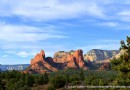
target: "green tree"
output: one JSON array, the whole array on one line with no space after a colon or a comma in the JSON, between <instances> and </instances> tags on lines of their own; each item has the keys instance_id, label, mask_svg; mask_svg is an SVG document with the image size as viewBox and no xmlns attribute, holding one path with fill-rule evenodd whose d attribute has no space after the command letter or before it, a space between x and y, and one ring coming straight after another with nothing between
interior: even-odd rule
<instances>
[{"instance_id":1,"label":"green tree","mask_svg":"<svg viewBox=\"0 0 130 90\"><path fill-rule=\"evenodd\" d=\"M56 88L60 88L64 87L66 83L65 79L61 76L56 76L50 79L50 83Z\"/></svg>"},{"instance_id":2,"label":"green tree","mask_svg":"<svg viewBox=\"0 0 130 90\"><path fill-rule=\"evenodd\" d=\"M31 75L27 74L25 78L25 83L26 85L31 87L31 85L32 87L34 83L34 79L33 75Z\"/></svg>"},{"instance_id":3,"label":"green tree","mask_svg":"<svg viewBox=\"0 0 130 90\"><path fill-rule=\"evenodd\" d=\"M111 61L112 67L113 69L118 71L119 73L115 81L115 84L118 85L127 85L125 86L130 85L130 37L127 36L126 44L122 39L121 42L121 46L120 50L124 50L122 51L126 52L117 59L115 58L112 60Z\"/></svg>"},{"instance_id":4,"label":"green tree","mask_svg":"<svg viewBox=\"0 0 130 90\"><path fill-rule=\"evenodd\" d=\"M41 75L37 75L39 76L35 79L35 83L38 85L42 85L47 84L49 80L48 75L46 72L45 74Z\"/></svg>"},{"instance_id":5,"label":"green tree","mask_svg":"<svg viewBox=\"0 0 130 90\"><path fill-rule=\"evenodd\" d=\"M79 72L80 80L83 81L85 79L83 69L80 69L80 74Z\"/></svg>"}]
</instances>

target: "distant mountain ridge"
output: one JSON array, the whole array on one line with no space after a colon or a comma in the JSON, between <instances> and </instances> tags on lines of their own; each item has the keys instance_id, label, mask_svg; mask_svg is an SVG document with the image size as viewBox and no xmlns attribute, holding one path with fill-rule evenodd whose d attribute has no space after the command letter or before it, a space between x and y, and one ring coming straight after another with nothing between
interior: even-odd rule
<instances>
[{"instance_id":1,"label":"distant mountain ridge","mask_svg":"<svg viewBox=\"0 0 130 90\"><path fill-rule=\"evenodd\" d=\"M96 61L106 60L111 58L118 54L120 51L118 50L103 50L97 49L93 49L89 51L84 55L84 58L85 60Z\"/></svg>"},{"instance_id":2,"label":"distant mountain ridge","mask_svg":"<svg viewBox=\"0 0 130 90\"><path fill-rule=\"evenodd\" d=\"M3 71L7 71L8 69L8 71L12 70L16 70L21 71L26 69L30 64L17 64L13 65L0 65L0 70Z\"/></svg>"}]
</instances>

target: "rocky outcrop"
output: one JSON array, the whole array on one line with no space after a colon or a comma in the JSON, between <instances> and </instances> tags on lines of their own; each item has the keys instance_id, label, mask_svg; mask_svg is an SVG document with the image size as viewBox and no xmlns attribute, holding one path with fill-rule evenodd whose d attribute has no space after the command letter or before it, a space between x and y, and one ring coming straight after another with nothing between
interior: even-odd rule
<instances>
[{"instance_id":1,"label":"rocky outcrop","mask_svg":"<svg viewBox=\"0 0 130 90\"><path fill-rule=\"evenodd\" d=\"M69 52L63 52L65 51L56 52L53 59L55 63L66 63L65 69L66 68L79 68L88 69L85 64L85 62L83 56L83 51L82 50L78 50L76 51L72 50Z\"/></svg>"},{"instance_id":2,"label":"rocky outcrop","mask_svg":"<svg viewBox=\"0 0 130 90\"><path fill-rule=\"evenodd\" d=\"M126 53L126 50L122 49L123 50L119 50L121 51L116 55L112 57L112 59L115 58L117 59L122 55Z\"/></svg>"},{"instance_id":3,"label":"rocky outcrop","mask_svg":"<svg viewBox=\"0 0 130 90\"><path fill-rule=\"evenodd\" d=\"M86 70L88 69L84 60L83 55L83 51L81 50L66 52L61 51L56 53L55 52L54 58L49 57L45 57L45 54L43 50L41 50L41 52L37 54L34 58L34 59L31 60L31 65L23 72L26 73L42 73L54 71L60 70L68 68L82 68Z\"/></svg>"},{"instance_id":4,"label":"rocky outcrop","mask_svg":"<svg viewBox=\"0 0 130 90\"><path fill-rule=\"evenodd\" d=\"M40 53L36 53L38 54L34 57L35 58L31 60L31 65L32 65L39 62L44 63L45 59L45 54L43 50L42 49Z\"/></svg>"},{"instance_id":5,"label":"rocky outcrop","mask_svg":"<svg viewBox=\"0 0 130 90\"><path fill-rule=\"evenodd\" d=\"M103 50L97 49L93 49L91 50L84 55L84 59L87 60L93 61L106 60L111 58L119 53L119 50Z\"/></svg>"},{"instance_id":6,"label":"rocky outcrop","mask_svg":"<svg viewBox=\"0 0 130 90\"><path fill-rule=\"evenodd\" d=\"M71 60L70 56L71 58L71 54L72 56L75 51L71 50L70 52L61 51L57 52L54 54L54 59L53 57L54 62L59 63L65 63Z\"/></svg>"},{"instance_id":7,"label":"rocky outcrop","mask_svg":"<svg viewBox=\"0 0 130 90\"><path fill-rule=\"evenodd\" d=\"M48 71L56 71L59 69L56 67L56 63L52 61L54 60L50 57L45 58L45 54L43 50L41 50L41 52L37 54L34 58L34 59L31 60L31 64L29 68L28 68L23 72L36 73L44 73Z\"/></svg>"},{"instance_id":8,"label":"rocky outcrop","mask_svg":"<svg viewBox=\"0 0 130 90\"><path fill-rule=\"evenodd\" d=\"M83 51L82 50L78 50L74 52L70 57L71 60L68 62L67 67L78 68L88 69L85 63L83 56Z\"/></svg>"}]
</instances>

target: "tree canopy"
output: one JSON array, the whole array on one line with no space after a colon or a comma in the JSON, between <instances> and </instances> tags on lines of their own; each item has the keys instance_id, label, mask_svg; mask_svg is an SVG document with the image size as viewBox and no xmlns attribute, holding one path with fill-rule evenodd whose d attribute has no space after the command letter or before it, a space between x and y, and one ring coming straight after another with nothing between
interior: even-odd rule
<instances>
[{"instance_id":1,"label":"tree canopy","mask_svg":"<svg viewBox=\"0 0 130 90\"><path fill-rule=\"evenodd\" d=\"M118 71L119 73L115 81L115 84L118 85L123 85L127 86L130 85L130 37L127 36L126 42L123 40L122 39L120 43L121 43L120 51L121 50L125 52L118 58L117 59L115 58L112 60L111 61L112 67L113 69Z\"/></svg>"}]
</instances>

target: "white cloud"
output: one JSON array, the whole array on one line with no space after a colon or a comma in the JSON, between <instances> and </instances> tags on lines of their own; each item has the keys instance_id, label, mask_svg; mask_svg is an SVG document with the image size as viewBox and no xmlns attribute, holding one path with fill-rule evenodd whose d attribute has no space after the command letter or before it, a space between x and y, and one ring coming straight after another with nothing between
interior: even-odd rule
<instances>
[{"instance_id":1,"label":"white cloud","mask_svg":"<svg viewBox=\"0 0 130 90\"><path fill-rule=\"evenodd\" d=\"M96 2L84 0L80 0L70 1L68 0L68 3L66 3L60 0L25 0L27 1L19 0L12 0L14 1L7 0L3 0L5 1L0 1L0 13L2 13L1 16L20 16L24 18L28 18L34 20L47 20L62 19L75 18L82 17L84 15L89 15L99 17L103 17L104 15L102 10L96 3Z\"/></svg>"},{"instance_id":2,"label":"white cloud","mask_svg":"<svg viewBox=\"0 0 130 90\"><path fill-rule=\"evenodd\" d=\"M24 51L21 52L20 51L17 55L21 57L27 57L28 55L28 53Z\"/></svg>"},{"instance_id":3,"label":"white cloud","mask_svg":"<svg viewBox=\"0 0 130 90\"><path fill-rule=\"evenodd\" d=\"M111 27L117 27L118 25L118 23L116 22L106 22L102 23L98 23L98 25Z\"/></svg>"},{"instance_id":4,"label":"white cloud","mask_svg":"<svg viewBox=\"0 0 130 90\"><path fill-rule=\"evenodd\" d=\"M22 51L15 54L16 55L17 55L21 57L27 57L31 55L36 55L36 52L30 52Z\"/></svg>"},{"instance_id":5,"label":"white cloud","mask_svg":"<svg viewBox=\"0 0 130 90\"><path fill-rule=\"evenodd\" d=\"M58 30L57 27L47 25L47 26L38 27L26 25L17 25L1 23L0 26L1 27L0 34L0 41L3 43L0 43L0 49L4 50L7 55L17 55L21 57L27 57L31 55L34 55L42 49L44 49L49 52L48 53L47 56L52 56L52 51L57 50L59 50L57 49L63 46L63 45L58 44L52 45L55 44L48 41L49 40L53 40L51 39L57 40L61 40L66 38L70 38L69 37L65 35L65 31L63 34L63 32ZM26 52L27 50L31 52ZM21 52L18 52L19 51Z\"/></svg>"},{"instance_id":6,"label":"white cloud","mask_svg":"<svg viewBox=\"0 0 130 90\"><path fill-rule=\"evenodd\" d=\"M120 20L124 21L125 22L130 22L130 10L124 10L122 11L117 14L120 18Z\"/></svg>"},{"instance_id":7,"label":"white cloud","mask_svg":"<svg viewBox=\"0 0 130 90\"><path fill-rule=\"evenodd\" d=\"M130 16L130 11L123 11L118 13L119 15Z\"/></svg>"},{"instance_id":8,"label":"white cloud","mask_svg":"<svg viewBox=\"0 0 130 90\"><path fill-rule=\"evenodd\" d=\"M94 18L98 18L102 20L106 20L107 25L112 27L116 25L114 24L109 22L113 22L114 20L123 21L130 21L130 17L129 15L130 13L129 8L130 8L128 4L130 3L128 0L119 1L119 0L81 0L12 0L14 1L6 0L1 0L0 3L0 16L4 16L11 17L16 16L21 18L21 19L29 21L30 20L43 21L47 21L63 19L81 18L91 17ZM110 23L107 23L108 22Z\"/></svg>"},{"instance_id":9,"label":"white cloud","mask_svg":"<svg viewBox=\"0 0 130 90\"><path fill-rule=\"evenodd\" d=\"M58 33L58 30L54 30L53 27L49 27L41 28L43 27L38 27L23 25L13 25L5 24L1 24L0 27L1 27L0 36L0 40L4 41L4 42L8 41L6 42L34 42L42 40L45 40L53 38L60 38L58 39L63 38L69 38L66 36Z\"/></svg>"}]
</instances>

